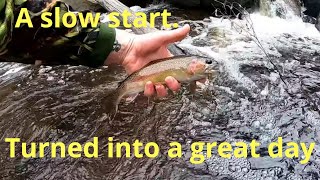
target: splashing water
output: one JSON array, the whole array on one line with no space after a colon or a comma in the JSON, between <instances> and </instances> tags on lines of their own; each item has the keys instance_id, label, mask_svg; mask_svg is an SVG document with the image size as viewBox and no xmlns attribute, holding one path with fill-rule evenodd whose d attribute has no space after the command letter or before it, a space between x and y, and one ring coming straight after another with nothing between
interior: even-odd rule
<instances>
[{"instance_id":1,"label":"splashing water","mask_svg":"<svg viewBox=\"0 0 320 180\"><path fill-rule=\"evenodd\" d=\"M299 19L298 16L300 16L301 12L301 10L300 5L299 7L300 2L295 0L278 0L274 1L270 0L261 0L260 3L260 14L274 18L275 17L279 17L285 19Z\"/></svg>"},{"instance_id":2,"label":"splashing water","mask_svg":"<svg viewBox=\"0 0 320 180\"><path fill-rule=\"evenodd\" d=\"M318 51L319 53L319 33L313 25L302 22L301 18L289 13L286 19L275 16L268 17L254 12L249 18L242 20L224 20L212 17L208 23L204 23L201 31L194 36L182 41L180 45L190 52L209 56L220 62L223 70L221 81L216 84L216 91L223 90L223 95L232 98L220 97L218 105L216 115L221 114L224 120L228 120L227 126L230 131L233 127L238 131L233 133L238 140L257 138L264 146L281 136L298 141L319 142L319 137L310 134L303 136L298 132L304 131L302 126L310 126L313 133L319 133L319 128L315 125L320 122L319 109L320 105L319 96L319 82L318 77L320 77ZM273 160L266 156L259 160L253 158L245 159L232 158L231 160L215 157L207 160L210 172L218 176L224 176L236 179L277 179L284 176L288 179L311 178L317 179L319 175L317 171L319 165L315 159L320 156L318 152L314 157L312 165L305 166L287 159ZM271 65L270 60L277 66L278 71ZM290 173L288 163L295 170ZM311 112L311 119L304 117ZM248 124L242 126L239 121ZM240 172L244 167L246 173ZM240 164L246 164L242 166L235 167ZM230 114L227 119L225 114ZM279 80L282 75L283 81ZM256 43L261 43L261 47ZM282 163L284 160L287 164ZM285 4L280 4L285 7Z\"/></svg>"}]
</instances>

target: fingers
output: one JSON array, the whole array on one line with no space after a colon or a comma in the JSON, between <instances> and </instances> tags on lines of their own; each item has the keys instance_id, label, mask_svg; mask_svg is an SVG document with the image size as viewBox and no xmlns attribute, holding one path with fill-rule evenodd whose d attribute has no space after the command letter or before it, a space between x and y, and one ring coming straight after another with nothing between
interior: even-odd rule
<instances>
[{"instance_id":1,"label":"fingers","mask_svg":"<svg viewBox=\"0 0 320 180\"><path fill-rule=\"evenodd\" d=\"M149 97L154 95L155 94L159 97L164 97L168 95L167 89L166 89L164 85L160 84L155 84L155 85L150 81L148 82L147 82L145 86L144 95ZM170 76L168 76L165 80L166 84L170 90L175 91L175 92L179 90L181 86L179 82L174 78Z\"/></svg>"},{"instance_id":2,"label":"fingers","mask_svg":"<svg viewBox=\"0 0 320 180\"><path fill-rule=\"evenodd\" d=\"M155 85L151 82L150 81L146 83L145 88L144 95L149 97L154 95L156 93L158 97L163 97L167 96L167 91L165 87L161 84L157 84Z\"/></svg>"},{"instance_id":3,"label":"fingers","mask_svg":"<svg viewBox=\"0 0 320 180\"><path fill-rule=\"evenodd\" d=\"M181 87L179 82L174 78L170 76L168 76L165 80L166 84L170 90L171 89L172 91L176 91L175 92L179 90L180 88Z\"/></svg>"},{"instance_id":4,"label":"fingers","mask_svg":"<svg viewBox=\"0 0 320 180\"><path fill-rule=\"evenodd\" d=\"M154 84L150 81L146 83L144 91L144 95L150 97L156 94L159 97L164 97L168 95L168 92L164 85L160 84ZM174 77L170 76L168 76L165 80L167 87L171 90L175 92L179 91L181 87L181 85ZM201 79L197 82L204 83L208 80L204 78L205 79Z\"/></svg>"},{"instance_id":5,"label":"fingers","mask_svg":"<svg viewBox=\"0 0 320 180\"><path fill-rule=\"evenodd\" d=\"M166 94L168 94L166 89L162 84L158 84L156 85L155 86L155 87L157 94L158 97L164 97L168 95Z\"/></svg>"},{"instance_id":6,"label":"fingers","mask_svg":"<svg viewBox=\"0 0 320 180\"><path fill-rule=\"evenodd\" d=\"M144 95L149 97L153 95L155 92L154 86L152 82L150 81L146 83L145 88Z\"/></svg>"},{"instance_id":7,"label":"fingers","mask_svg":"<svg viewBox=\"0 0 320 180\"><path fill-rule=\"evenodd\" d=\"M181 28L176 29L174 30L161 32L163 33L162 38L162 39L166 44L173 43L179 41L180 41L186 37L190 31L190 27L187 23L187 25L185 25Z\"/></svg>"}]
</instances>

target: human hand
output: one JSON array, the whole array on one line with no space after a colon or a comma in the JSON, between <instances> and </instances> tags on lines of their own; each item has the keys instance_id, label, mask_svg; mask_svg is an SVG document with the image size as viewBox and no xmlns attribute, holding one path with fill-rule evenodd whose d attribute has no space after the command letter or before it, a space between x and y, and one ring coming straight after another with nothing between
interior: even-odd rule
<instances>
[{"instance_id":1,"label":"human hand","mask_svg":"<svg viewBox=\"0 0 320 180\"><path fill-rule=\"evenodd\" d=\"M183 27L178 29L167 31L160 31L152 33L140 35L136 35L123 31L117 29L116 38L121 45L120 51L111 53L106 60L107 64L115 63L120 64L125 68L128 74L130 74L140 69L146 65L150 62L154 60L165 58L173 56L167 48L168 44L180 41L185 38L188 34L190 30L190 25L186 25ZM155 94L160 97L163 97L167 95L167 91L164 85L160 84L154 84L151 82L146 82L144 94L147 96L151 96ZM180 88L180 84L177 80L170 76L165 79L167 87L173 91L178 91Z\"/></svg>"}]
</instances>

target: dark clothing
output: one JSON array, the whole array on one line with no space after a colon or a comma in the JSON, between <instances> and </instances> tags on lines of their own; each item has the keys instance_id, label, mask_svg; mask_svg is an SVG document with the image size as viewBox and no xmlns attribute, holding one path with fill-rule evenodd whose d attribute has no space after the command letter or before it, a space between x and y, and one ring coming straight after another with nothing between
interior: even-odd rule
<instances>
[{"instance_id":1,"label":"dark clothing","mask_svg":"<svg viewBox=\"0 0 320 180\"><path fill-rule=\"evenodd\" d=\"M45 64L63 64L84 65L96 67L102 65L107 57L113 49L115 38L115 30L107 26L107 24L99 22L98 27L94 28L89 24L87 28L81 27L79 22L78 13L72 11L71 7L65 3L59 1L49 0L0 0L0 57L2 61L12 61L26 63L33 63L37 60L41 60ZM55 7L60 7L60 23L64 13L69 12L73 12L77 17L77 23L75 27L71 28L66 28L61 25L60 28L55 28ZM29 28L27 23L21 24L20 28L15 28L16 21L19 15L21 8L27 8L30 16L32 20L33 28ZM51 12L52 14L50 18L54 24L49 28L41 28L42 23L46 24L41 17L42 12ZM81 12L86 18L86 12Z\"/></svg>"}]
</instances>

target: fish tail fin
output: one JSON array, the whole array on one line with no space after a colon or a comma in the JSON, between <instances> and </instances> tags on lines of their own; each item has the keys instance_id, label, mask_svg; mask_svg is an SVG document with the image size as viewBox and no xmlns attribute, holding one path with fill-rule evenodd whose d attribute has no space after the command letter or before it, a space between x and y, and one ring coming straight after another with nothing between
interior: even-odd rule
<instances>
[{"instance_id":1,"label":"fish tail fin","mask_svg":"<svg viewBox=\"0 0 320 180\"><path fill-rule=\"evenodd\" d=\"M110 116L114 118L118 111L118 107L121 100L123 96L122 92L117 90L112 92L104 98L103 103L105 110L105 112L109 114Z\"/></svg>"}]
</instances>

